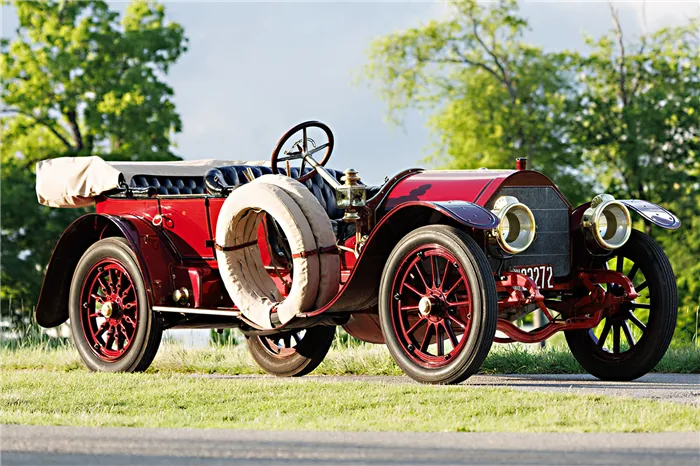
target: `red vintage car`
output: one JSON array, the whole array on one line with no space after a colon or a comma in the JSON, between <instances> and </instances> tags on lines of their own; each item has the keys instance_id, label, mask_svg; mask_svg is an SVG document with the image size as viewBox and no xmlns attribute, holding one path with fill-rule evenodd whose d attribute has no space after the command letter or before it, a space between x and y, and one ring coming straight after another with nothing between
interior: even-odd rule
<instances>
[{"instance_id":1,"label":"red vintage car","mask_svg":"<svg viewBox=\"0 0 700 466\"><path fill-rule=\"evenodd\" d=\"M656 366L670 344L677 316L677 293L673 271L662 249L646 234L632 228L631 211L660 228L677 229L681 222L668 210L643 200L617 200L603 193L581 206L573 207L547 176L527 168L525 159L517 159L515 170L406 170L386 179L381 186L365 186L355 170L338 171L325 168L335 145L331 129L319 122L305 122L289 130L278 143L269 163L207 161L163 163L108 163L93 157L54 159L38 164L37 193L42 204L64 207L96 204L96 212L79 217L62 235L49 262L35 316L40 325L51 328L69 320L77 349L88 368L101 371L143 371L152 363L164 330L176 328L239 328L246 337L249 351L263 370L282 377L308 374L325 358L338 325L360 340L385 345L406 374L422 383L460 383L478 370L494 342L540 342L563 330L572 354L592 375L605 380L634 380ZM536 311L543 313L544 323L536 329L522 326L523 318Z\"/></svg>"}]
</instances>

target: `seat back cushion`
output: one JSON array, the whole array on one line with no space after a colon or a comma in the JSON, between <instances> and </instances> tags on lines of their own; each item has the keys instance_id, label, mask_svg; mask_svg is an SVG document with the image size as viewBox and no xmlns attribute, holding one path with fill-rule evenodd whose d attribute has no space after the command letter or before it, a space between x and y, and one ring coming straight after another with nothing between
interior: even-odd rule
<instances>
[{"instance_id":1,"label":"seat back cushion","mask_svg":"<svg viewBox=\"0 0 700 466\"><path fill-rule=\"evenodd\" d=\"M162 195L176 195L199 194L206 194L202 176L183 176L143 175L136 175L131 178L130 187L147 188L151 187L155 189L157 194Z\"/></svg>"}]
</instances>

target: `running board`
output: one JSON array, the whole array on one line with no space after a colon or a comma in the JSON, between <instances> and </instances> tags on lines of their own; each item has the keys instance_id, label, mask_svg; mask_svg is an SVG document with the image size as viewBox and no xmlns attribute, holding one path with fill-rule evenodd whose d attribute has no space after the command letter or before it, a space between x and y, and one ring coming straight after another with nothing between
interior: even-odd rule
<instances>
[{"instance_id":1,"label":"running board","mask_svg":"<svg viewBox=\"0 0 700 466\"><path fill-rule=\"evenodd\" d=\"M153 306L153 311L162 312L166 312L188 314L213 315L223 316L238 317L241 315L240 311L236 310L209 309L195 308L175 307L163 306Z\"/></svg>"}]
</instances>

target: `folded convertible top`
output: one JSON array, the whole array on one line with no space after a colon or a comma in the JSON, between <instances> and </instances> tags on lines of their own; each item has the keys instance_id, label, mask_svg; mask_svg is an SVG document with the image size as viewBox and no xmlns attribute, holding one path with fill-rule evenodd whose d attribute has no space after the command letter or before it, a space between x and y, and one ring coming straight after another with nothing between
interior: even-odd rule
<instances>
[{"instance_id":1,"label":"folded convertible top","mask_svg":"<svg viewBox=\"0 0 700 466\"><path fill-rule=\"evenodd\" d=\"M203 176L207 170L217 167L242 164L257 166L269 165L268 161L237 161L209 159L166 162L107 162L96 156L86 157L65 157L45 160L37 163L36 170L36 190L39 203L51 207L68 207L75 208L93 205L96 196L119 187L124 183L129 184L133 176L140 175L184 176Z\"/></svg>"}]
</instances>

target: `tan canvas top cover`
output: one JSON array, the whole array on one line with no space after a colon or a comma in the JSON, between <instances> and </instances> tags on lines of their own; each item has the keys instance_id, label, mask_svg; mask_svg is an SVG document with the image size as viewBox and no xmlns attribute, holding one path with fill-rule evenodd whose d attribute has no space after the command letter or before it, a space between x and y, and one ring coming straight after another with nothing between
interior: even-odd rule
<instances>
[{"instance_id":1,"label":"tan canvas top cover","mask_svg":"<svg viewBox=\"0 0 700 466\"><path fill-rule=\"evenodd\" d=\"M262 166L270 164L265 161L247 161L213 160L215 159L168 162L107 162L96 156L87 157L65 157L45 160L36 164L36 190L39 203L51 207L82 207L94 204L96 196L119 187L122 180L128 184L134 175L191 176L204 176L205 172L212 168L229 165L245 165Z\"/></svg>"}]
</instances>

